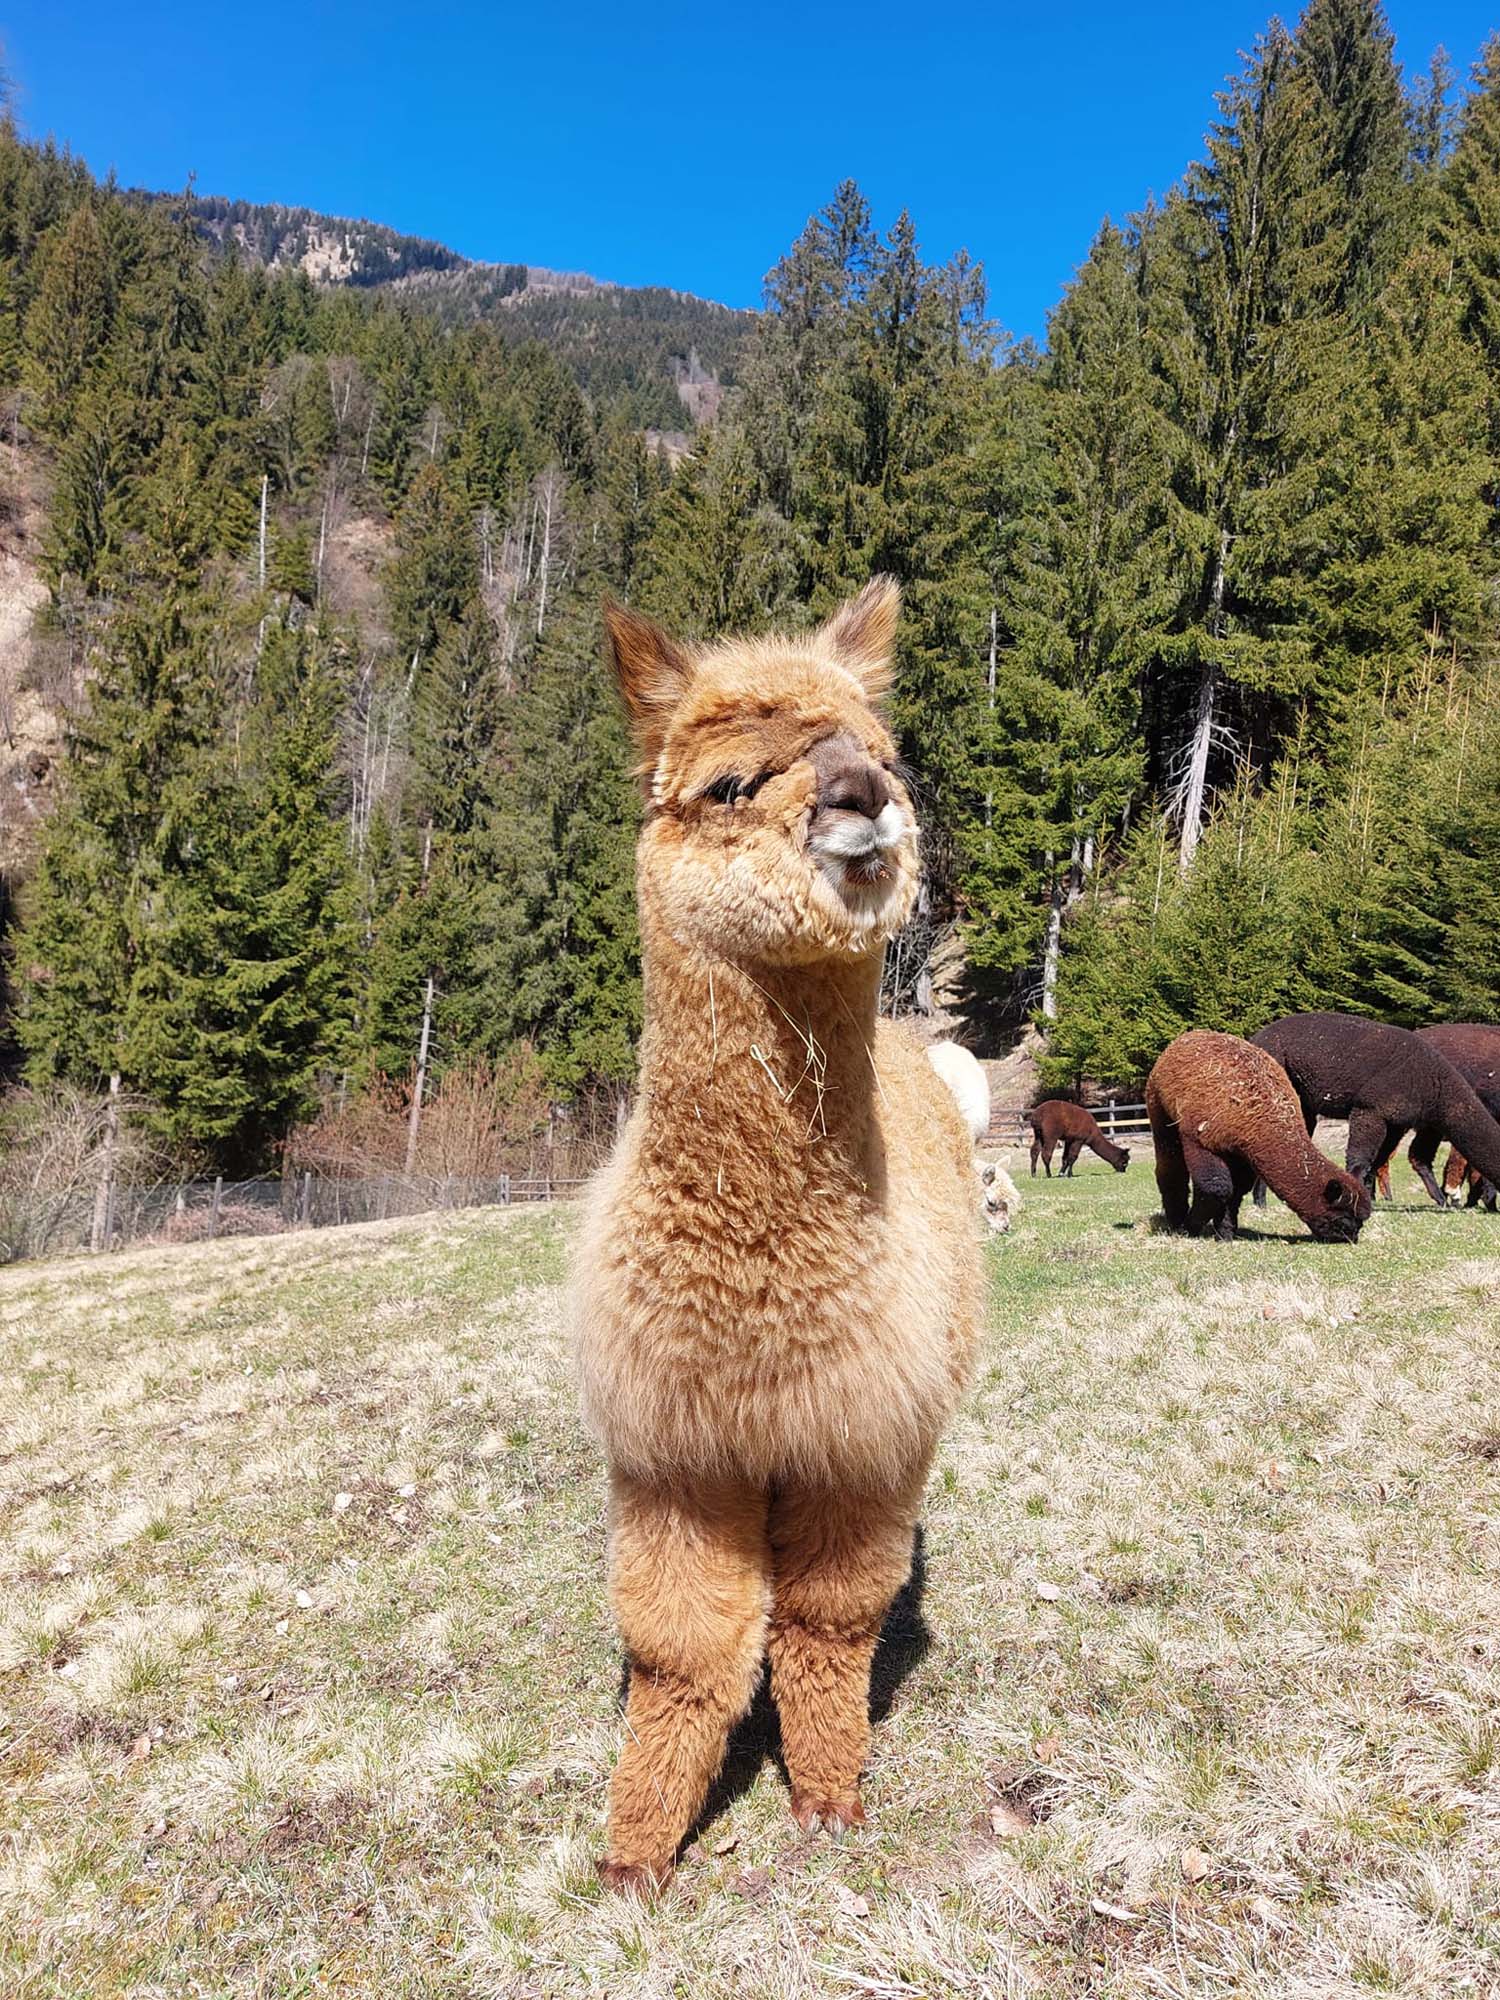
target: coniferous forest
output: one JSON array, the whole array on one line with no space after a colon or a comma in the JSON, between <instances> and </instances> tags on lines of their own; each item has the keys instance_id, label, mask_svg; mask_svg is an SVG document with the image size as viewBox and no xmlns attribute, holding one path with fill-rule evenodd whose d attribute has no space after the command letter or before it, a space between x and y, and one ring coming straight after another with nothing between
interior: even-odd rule
<instances>
[{"instance_id":1,"label":"coniferous forest","mask_svg":"<svg viewBox=\"0 0 1500 2000\"><path fill-rule=\"evenodd\" d=\"M1500 39L1469 78L1401 76L1375 0L1312 0L1295 29L1269 26L1219 98L1199 155L1161 202L1103 225L1036 349L994 324L977 262L925 263L914 217L876 218L855 185L840 186L776 265L684 455L655 441L665 382L610 358L613 320L654 366L657 349L621 303L591 303L586 341L556 296L528 320L455 310L422 284L319 283L204 231L199 204L126 195L56 148L0 132L0 378L9 478L35 488L45 592L17 685L0 688L0 740L30 694L66 717L44 804L5 847L0 1051L16 1104L118 1084L157 1139L213 1169L253 1170L325 1109L475 1068L572 1104L628 1089L640 1009L631 866L637 806L624 727L600 661L600 599L614 592L687 637L818 619L877 570L901 580L906 606L893 711L924 815L924 908L888 967L888 1005L905 1012L943 1000L986 1053L1037 1022L1045 1083L1135 1089L1168 1039L1188 1024L1245 1033L1287 1009L1334 1006L1405 1024L1500 1017Z\"/></svg>"}]
</instances>

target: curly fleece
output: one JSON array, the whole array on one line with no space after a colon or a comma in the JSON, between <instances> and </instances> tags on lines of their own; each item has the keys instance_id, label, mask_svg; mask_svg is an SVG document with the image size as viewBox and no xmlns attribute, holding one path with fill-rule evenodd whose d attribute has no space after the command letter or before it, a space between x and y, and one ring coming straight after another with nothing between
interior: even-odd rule
<instances>
[{"instance_id":1,"label":"curly fleece","mask_svg":"<svg viewBox=\"0 0 1500 2000\"><path fill-rule=\"evenodd\" d=\"M1284 1071L1269 1053L1237 1037L1210 1031L1188 1031L1169 1045L1147 1078L1146 1101L1156 1154L1156 1176L1169 1226L1232 1236L1241 1200L1258 1175L1317 1236L1353 1241L1371 1210L1370 1196L1360 1181L1328 1160L1309 1140L1297 1095Z\"/></svg>"},{"instance_id":2,"label":"curly fleece","mask_svg":"<svg viewBox=\"0 0 1500 2000\"><path fill-rule=\"evenodd\" d=\"M610 612L612 656L637 735L649 805L636 859L646 1000L638 1106L588 1202L574 1276L582 1403L609 1461L611 1601L630 1664L625 1740L611 1789L605 1880L630 1889L663 1882L722 1759L728 1728L748 1707L767 1652L797 1819L807 1825L858 1821L871 1659L886 1609L908 1574L915 1523L931 1454L970 1369L980 1304L970 1139L951 1097L911 1039L876 1017L882 948L915 899L918 860L910 803L893 772L884 780L907 825L882 882L838 890L810 848L818 782L807 752L835 734L889 772L895 749L872 701L887 681L898 594L877 582L810 637L754 640L691 656L633 613Z\"/></svg>"}]
</instances>

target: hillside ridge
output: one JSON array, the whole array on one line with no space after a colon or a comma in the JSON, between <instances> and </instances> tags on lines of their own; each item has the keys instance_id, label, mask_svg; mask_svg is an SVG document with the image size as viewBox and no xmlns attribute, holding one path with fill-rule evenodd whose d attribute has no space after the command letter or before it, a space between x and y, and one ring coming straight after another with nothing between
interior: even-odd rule
<instances>
[{"instance_id":1,"label":"hillside ridge","mask_svg":"<svg viewBox=\"0 0 1500 2000\"><path fill-rule=\"evenodd\" d=\"M603 292L652 295L712 309L740 320L755 317L750 309L732 307L677 285L633 284L514 259L469 257L434 239L422 237L366 217L342 216L291 202L259 203L228 196L191 194L186 199L201 233L224 247L232 240L238 249L270 270L301 268L316 282L360 286L395 284L415 278L429 280L468 275L511 280L507 297L529 292L588 296ZM151 203L181 205L184 196L155 190L132 190Z\"/></svg>"}]
</instances>

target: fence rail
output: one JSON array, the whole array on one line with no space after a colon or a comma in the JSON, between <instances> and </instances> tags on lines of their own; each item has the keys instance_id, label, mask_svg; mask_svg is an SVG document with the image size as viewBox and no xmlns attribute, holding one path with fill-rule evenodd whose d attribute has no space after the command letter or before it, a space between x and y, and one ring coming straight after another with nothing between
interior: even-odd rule
<instances>
[{"instance_id":1,"label":"fence rail","mask_svg":"<svg viewBox=\"0 0 1500 2000\"><path fill-rule=\"evenodd\" d=\"M108 1187L105 1213L99 1216L97 1190L81 1187L53 1197L13 1198L0 1211L0 1263L87 1250L93 1242L106 1251L149 1242L190 1242L388 1219L436 1210L526 1204L571 1196L584 1185L583 1177L545 1174L475 1176L386 1174L355 1177L325 1177L306 1171L239 1181L199 1179L140 1187L117 1183Z\"/></svg>"}]
</instances>

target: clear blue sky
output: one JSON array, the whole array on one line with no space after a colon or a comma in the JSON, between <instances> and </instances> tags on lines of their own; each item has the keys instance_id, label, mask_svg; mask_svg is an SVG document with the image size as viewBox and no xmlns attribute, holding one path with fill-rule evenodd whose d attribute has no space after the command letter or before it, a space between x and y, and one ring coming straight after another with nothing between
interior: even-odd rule
<instances>
[{"instance_id":1,"label":"clear blue sky","mask_svg":"<svg viewBox=\"0 0 1500 2000\"><path fill-rule=\"evenodd\" d=\"M0 0L0 31L24 129L54 136L126 184L178 189L194 174L199 191L367 216L478 257L583 270L625 283L665 283L738 305L758 303L762 275L844 176L860 180L884 225L907 205L930 256L965 247L987 267L995 316L1015 332L1043 335L1048 312L1106 212L1121 217L1173 183L1199 146L1217 87L1268 16L1260 3L1003 5L827 4L629 8L593 0L442 4L164 4L164 0ZM1465 75L1486 32L1500 25L1500 0L1394 0L1389 12L1408 75L1421 71L1440 41Z\"/></svg>"}]
</instances>

